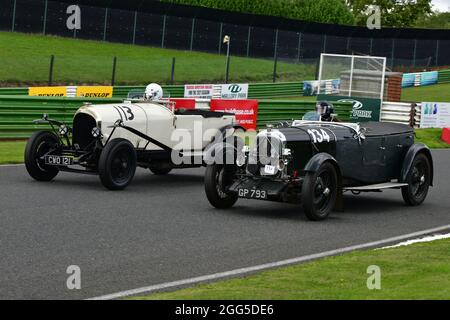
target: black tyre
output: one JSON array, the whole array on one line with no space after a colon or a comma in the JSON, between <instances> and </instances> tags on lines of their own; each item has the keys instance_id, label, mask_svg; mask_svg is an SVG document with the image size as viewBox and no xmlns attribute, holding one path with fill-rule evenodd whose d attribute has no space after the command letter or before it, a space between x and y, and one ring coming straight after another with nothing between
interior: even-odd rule
<instances>
[{"instance_id":1,"label":"black tyre","mask_svg":"<svg viewBox=\"0 0 450 320\"><path fill-rule=\"evenodd\" d=\"M325 162L316 173L307 173L304 180L302 188L302 201L304 212L308 219L314 221L320 221L326 219L333 209L336 203L338 188L338 181L335 167L330 162Z\"/></svg>"},{"instance_id":2,"label":"black tyre","mask_svg":"<svg viewBox=\"0 0 450 320\"><path fill-rule=\"evenodd\" d=\"M128 140L122 139L114 139L107 144L101 153L98 166L100 179L102 183L107 189L114 190L123 190L130 184L135 174L137 163L137 159L136 152L132 144Z\"/></svg>"},{"instance_id":3,"label":"black tyre","mask_svg":"<svg viewBox=\"0 0 450 320\"><path fill-rule=\"evenodd\" d=\"M38 181L50 181L54 179L57 175L59 171L57 167L45 165L45 161L40 158L47 153L56 146L58 145L59 141L55 134L45 131L41 131L33 134L29 139L26 146L24 155L26 168L31 177Z\"/></svg>"},{"instance_id":4,"label":"black tyre","mask_svg":"<svg viewBox=\"0 0 450 320\"><path fill-rule=\"evenodd\" d=\"M207 198L211 205L219 209L223 209L230 208L237 202L238 196L234 194L225 193L224 188L230 184L234 175L236 171L235 166L213 165L207 166L205 177L205 190Z\"/></svg>"},{"instance_id":5,"label":"black tyre","mask_svg":"<svg viewBox=\"0 0 450 320\"><path fill-rule=\"evenodd\" d=\"M402 188L402 195L404 200L407 205L412 206L417 206L422 204L425 200L427 196L431 182L431 167L430 162L428 158L424 153L420 153L414 159L410 170L407 175L406 182L408 186Z\"/></svg>"}]
</instances>

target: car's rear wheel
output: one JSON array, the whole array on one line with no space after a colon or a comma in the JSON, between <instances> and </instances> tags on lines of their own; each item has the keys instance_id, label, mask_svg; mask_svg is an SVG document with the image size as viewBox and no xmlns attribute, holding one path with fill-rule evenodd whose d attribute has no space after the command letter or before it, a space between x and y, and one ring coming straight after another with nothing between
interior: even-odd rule
<instances>
[{"instance_id":1,"label":"car's rear wheel","mask_svg":"<svg viewBox=\"0 0 450 320\"><path fill-rule=\"evenodd\" d=\"M402 188L402 195L404 200L407 205L412 206L418 206L424 202L427 196L431 182L431 167L430 162L427 156L423 153L419 153L413 161L411 168L408 173L406 179L406 183L408 183L408 186Z\"/></svg>"},{"instance_id":2,"label":"car's rear wheel","mask_svg":"<svg viewBox=\"0 0 450 320\"><path fill-rule=\"evenodd\" d=\"M137 158L135 150L132 144L128 140L122 139L114 139L108 143L102 151L99 161L99 174L101 182L107 189L114 190L123 190L130 184L135 174L137 163Z\"/></svg>"},{"instance_id":3,"label":"car's rear wheel","mask_svg":"<svg viewBox=\"0 0 450 320\"><path fill-rule=\"evenodd\" d=\"M335 206L338 192L338 181L336 169L331 163L326 162L315 172L308 172L305 177L302 188L302 201L304 212L308 219L314 221L320 221L327 218Z\"/></svg>"},{"instance_id":4,"label":"car's rear wheel","mask_svg":"<svg viewBox=\"0 0 450 320\"><path fill-rule=\"evenodd\" d=\"M223 209L230 208L237 202L238 198L238 194L231 194L226 191L226 187L230 185L234 176L236 172L236 167L232 165L219 165L211 165L207 167L205 175L205 190L207 198L210 204L219 209Z\"/></svg>"},{"instance_id":5,"label":"car's rear wheel","mask_svg":"<svg viewBox=\"0 0 450 320\"><path fill-rule=\"evenodd\" d=\"M50 132L45 131L41 131L33 134L29 139L26 146L25 153L25 165L27 170L31 177L38 181L50 181L54 179L57 175L59 171L57 167L45 165L45 160L41 159L44 155L50 151L58 145L59 141L56 135Z\"/></svg>"}]
</instances>

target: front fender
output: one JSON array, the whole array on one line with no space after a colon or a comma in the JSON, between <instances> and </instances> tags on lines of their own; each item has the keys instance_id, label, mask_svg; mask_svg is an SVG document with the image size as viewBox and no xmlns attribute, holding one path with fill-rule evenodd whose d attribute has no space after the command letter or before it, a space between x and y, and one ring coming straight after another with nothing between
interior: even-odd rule
<instances>
[{"instance_id":1,"label":"front fender","mask_svg":"<svg viewBox=\"0 0 450 320\"><path fill-rule=\"evenodd\" d=\"M314 155L305 166L304 171L309 172L316 172L324 162L329 161L333 163L337 168L339 171L339 168L337 162L334 157L327 153L319 153L315 155Z\"/></svg>"},{"instance_id":2,"label":"front fender","mask_svg":"<svg viewBox=\"0 0 450 320\"><path fill-rule=\"evenodd\" d=\"M425 144L419 143L415 143L417 144L412 145L408 151L403 161L402 169L400 178L400 182L405 182L407 178L407 175L410 170L415 157L419 153L424 153L428 158L430 162L431 170L431 186L433 186L434 176L434 168L432 155L430 150Z\"/></svg>"}]
</instances>

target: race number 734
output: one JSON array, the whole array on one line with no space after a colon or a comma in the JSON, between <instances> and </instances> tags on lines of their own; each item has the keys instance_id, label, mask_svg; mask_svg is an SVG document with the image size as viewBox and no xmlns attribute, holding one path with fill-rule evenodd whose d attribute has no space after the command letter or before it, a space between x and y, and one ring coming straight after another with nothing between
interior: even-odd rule
<instances>
[{"instance_id":1,"label":"race number 734","mask_svg":"<svg viewBox=\"0 0 450 320\"><path fill-rule=\"evenodd\" d=\"M326 141L326 142L330 142L330 138L331 139L329 135L325 130L321 129L320 130L314 129L310 129L309 128L308 133L311 137L312 138L314 143L322 143Z\"/></svg>"}]
</instances>

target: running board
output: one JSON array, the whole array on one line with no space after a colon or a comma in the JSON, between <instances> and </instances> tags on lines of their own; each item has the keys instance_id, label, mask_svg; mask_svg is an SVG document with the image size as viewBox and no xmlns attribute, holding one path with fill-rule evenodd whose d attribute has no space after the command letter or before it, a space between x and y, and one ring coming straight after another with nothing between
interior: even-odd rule
<instances>
[{"instance_id":1,"label":"running board","mask_svg":"<svg viewBox=\"0 0 450 320\"><path fill-rule=\"evenodd\" d=\"M390 182L388 183L384 183L371 185L355 187L348 187L343 189L344 191L363 192L372 191L376 191L385 189L400 188L409 185L405 183L398 183Z\"/></svg>"}]
</instances>

